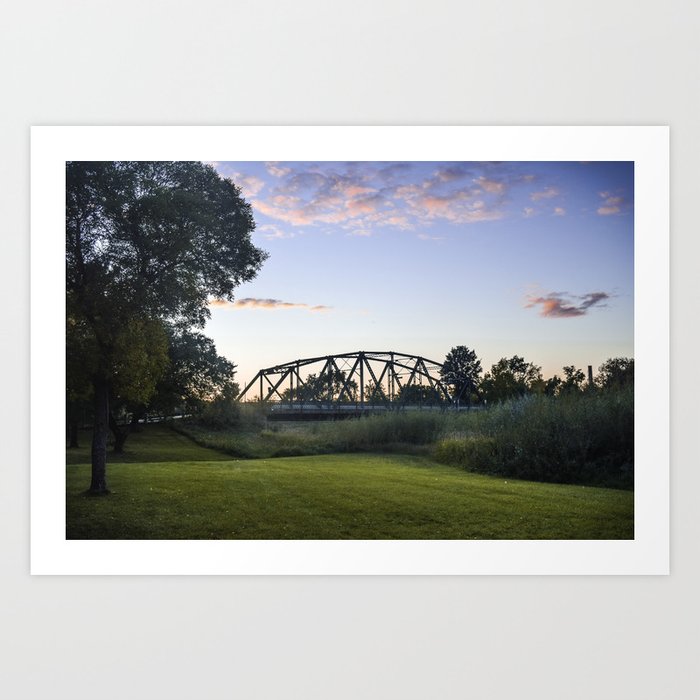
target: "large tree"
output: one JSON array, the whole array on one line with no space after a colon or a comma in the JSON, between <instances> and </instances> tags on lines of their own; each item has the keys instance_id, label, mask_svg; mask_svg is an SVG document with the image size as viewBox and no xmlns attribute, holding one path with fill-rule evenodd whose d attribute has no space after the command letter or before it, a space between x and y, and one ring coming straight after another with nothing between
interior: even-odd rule
<instances>
[{"instance_id":1,"label":"large tree","mask_svg":"<svg viewBox=\"0 0 700 700\"><path fill-rule=\"evenodd\" d=\"M479 378L482 370L481 363L474 350L462 345L452 348L447 354L440 373L443 382L452 387L453 398L458 404L460 400L465 400L470 404L472 394L476 392L479 382Z\"/></svg>"},{"instance_id":2,"label":"large tree","mask_svg":"<svg viewBox=\"0 0 700 700\"><path fill-rule=\"evenodd\" d=\"M168 321L181 327L203 326L209 315L207 304L211 297L233 300L233 290L241 283L253 279L267 255L250 241L254 223L250 206L233 183L219 176L213 168L198 162L109 162L68 162L66 168L66 274L68 322L88 329L95 352L90 374L94 405L91 494L107 493L106 454L109 418L109 397L118 375L120 339L136 318L147 324Z\"/></svg>"}]
</instances>

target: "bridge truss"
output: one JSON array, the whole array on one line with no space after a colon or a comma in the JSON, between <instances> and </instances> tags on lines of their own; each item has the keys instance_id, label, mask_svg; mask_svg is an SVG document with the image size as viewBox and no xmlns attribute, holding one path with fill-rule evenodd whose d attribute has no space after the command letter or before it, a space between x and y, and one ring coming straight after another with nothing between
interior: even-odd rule
<instances>
[{"instance_id":1,"label":"bridge truss","mask_svg":"<svg viewBox=\"0 0 700 700\"><path fill-rule=\"evenodd\" d=\"M447 387L440 378L441 363L419 356L390 351L360 351L348 353L301 359L260 370L238 396L238 401L278 402L292 406L310 403L319 406L335 406L353 404L361 409L367 406L400 404L410 400L414 403L437 403L450 402L450 395ZM307 376L302 379L302 369ZM317 371L308 375L311 370Z\"/></svg>"}]
</instances>

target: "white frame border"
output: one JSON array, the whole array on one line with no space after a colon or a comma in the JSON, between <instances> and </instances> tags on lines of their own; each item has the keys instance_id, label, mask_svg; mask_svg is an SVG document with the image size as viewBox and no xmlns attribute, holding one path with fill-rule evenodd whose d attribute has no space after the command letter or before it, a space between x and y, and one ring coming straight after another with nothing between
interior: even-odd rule
<instances>
[{"instance_id":1,"label":"white frame border","mask_svg":"<svg viewBox=\"0 0 700 700\"><path fill-rule=\"evenodd\" d=\"M31 574L555 574L669 574L669 127L315 127L32 127L31 158ZM65 367L64 319L65 315L64 243L65 160L127 160L549 160L635 160L635 427L636 435L635 540L616 541L152 541L69 541L65 539L65 467L62 446L64 403ZM47 356L58 357L55 363L46 363Z\"/></svg>"}]
</instances>

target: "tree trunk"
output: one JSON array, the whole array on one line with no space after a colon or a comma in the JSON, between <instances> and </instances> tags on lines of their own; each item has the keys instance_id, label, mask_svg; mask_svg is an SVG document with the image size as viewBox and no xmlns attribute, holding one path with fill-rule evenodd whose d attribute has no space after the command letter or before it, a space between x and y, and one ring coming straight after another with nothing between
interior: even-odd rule
<instances>
[{"instance_id":1,"label":"tree trunk","mask_svg":"<svg viewBox=\"0 0 700 700\"><path fill-rule=\"evenodd\" d=\"M94 419L92 445L92 478L89 493L95 495L105 495L109 493L106 481L106 465L107 443L109 428L109 391L107 381L102 377L96 377L93 383L94 389Z\"/></svg>"},{"instance_id":2,"label":"tree trunk","mask_svg":"<svg viewBox=\"0 0 700 700\"><path fill-rule=\"evenodd\" d=\"M142 428L138 421L145 417L145 409L134 409L130 423L129 428L129 433L138 433L142 432Z\"/></svg>"},{"instance_id":3,"label":"tree trunk","mask_svg":"<svg viewBox=\"0 0 700 700\"><path fill-rule=\"evenodd\" d=\"M79 448L78 439L78 424L77 419L71 419L69 426L69 448Z\"/></svg>"},{"instance_id":4,"label":"tree trunk","mask_svg":"<svg viewBox=\"0 0 700 700\"><path fill-rule=\"evenodd\" d=\"M66 435L68 443L68 448L78 448L78 411L76 402L68 401L67 403L66 418Z\"/></svg>"},{"instance_id":5,"label":"tree trunk","mask_svg":"<svg viewBox=\"0 0 700 700\"><path fill-rule=\"evenodd\" d=\"M124 444L129 434L129 428L127 427L122 428L117 423L113 416L111 410L109 413L109 426L115 438L114 453L123 453Z\"/></svg>"}]
</instances>

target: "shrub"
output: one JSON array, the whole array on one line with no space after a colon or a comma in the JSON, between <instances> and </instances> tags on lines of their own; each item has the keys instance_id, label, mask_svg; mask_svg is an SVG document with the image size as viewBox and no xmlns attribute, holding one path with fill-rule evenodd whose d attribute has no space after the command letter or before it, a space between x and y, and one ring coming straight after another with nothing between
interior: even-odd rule
<instances>
[{"instance_id":1,"label":"shrub","mask_svg":"<svg viewBox=\"0 0 700 700\"><path fill-rule=\"evenodd\" d=\"M207 427L220 429L234 426L240 421L240 407L238 403L226 397L219 397L205 405L198 419L200 423Z\"/></svg>"},{"instance_id":2,"label":"shrub","mask_svg":"<svg viewBox=\"0 0 700 700\"><path fill-rule=\"evenodd\" d=\"M571 483L592 483L611 486L629 487L633 485L634 443L634 402L632 388L623 390L555 397L540 396L528 397L498 405L479 415L477 423L478 434L493 439L494 455L489 469L494 468L503 474L525 479Z\"/></svg>"}]
</instances>

